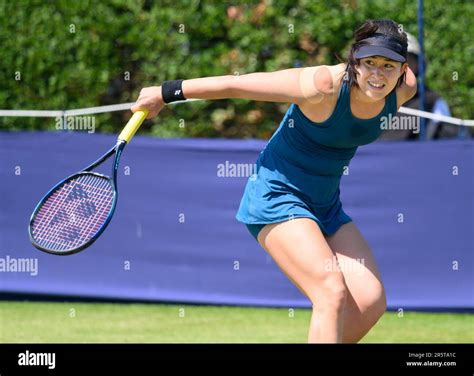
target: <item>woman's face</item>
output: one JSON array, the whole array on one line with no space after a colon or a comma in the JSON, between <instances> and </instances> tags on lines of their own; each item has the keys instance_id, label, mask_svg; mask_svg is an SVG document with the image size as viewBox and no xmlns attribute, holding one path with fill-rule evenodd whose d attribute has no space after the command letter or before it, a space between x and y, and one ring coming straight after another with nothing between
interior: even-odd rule
<instances>
[{"instance_id":1,"label":"woman's face","mask_svg":"<svg viewBox=\"0 0 474 376\"><path fill-rule=\"evenodd\" d=\"M379 56L370 56L372 57L361 58L358 66L356 66L357 76L357 80L359 88L366 96L374 100L378 100L383 98L389 94L397 84L399 78L404 72L407 66L406 62L404 64Z\"/></svg>"}]
</instances>

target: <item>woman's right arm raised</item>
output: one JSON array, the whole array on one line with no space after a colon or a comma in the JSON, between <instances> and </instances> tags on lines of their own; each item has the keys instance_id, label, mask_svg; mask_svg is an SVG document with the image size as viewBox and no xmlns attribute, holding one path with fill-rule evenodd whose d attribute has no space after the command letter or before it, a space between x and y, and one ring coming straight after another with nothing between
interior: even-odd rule
<instances>
[{"instance_id":1,"label":"woman's right arm raised","mask_svg":"<svg viewBox=\"0 0 474 376\"><path fill-rule=\"evenodd\" d=\"M270 102L282 102L299 104L305 100L315 100L322 99L322 95L328 85L333 83L329 70L318 67L296 68L289 69L273 72L253 73L242 75L234 75L192 79L183 81L183 92L186 98L217 99L236 98Z\"/></svg>"},{"instance_id":2,"label":"woman's right arm raised","mask_svg":"<svg viewBox=\"0 0 474 376\"><path fill-rule=\"evenodd\" d=\"M331 92L333 83L330 70L323 66L302 68L295 68L272 72L260 73L260 72L241 75L232 75L208 77L185 80L182 83L182 91L185 98L206 99L225 99L236 98L272 102L280 102L300 104L305 101L313 103L321 102L326 94ZM161 95L161 87L150 87L142 89L137 103L132 107L132 111L143 110L148 110L150 113L149 117L153 117L163 108L164 104Z\"/></svg>"}]
</instances>

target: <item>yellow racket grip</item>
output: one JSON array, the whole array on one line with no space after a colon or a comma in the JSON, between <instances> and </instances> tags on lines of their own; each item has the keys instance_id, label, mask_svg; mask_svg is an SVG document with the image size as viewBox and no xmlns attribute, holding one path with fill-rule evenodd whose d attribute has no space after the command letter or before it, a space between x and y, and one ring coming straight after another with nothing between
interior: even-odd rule
<instances>
[{"instance_id":1,"label":"yellow racket grip","mask_svg":"<svg viewBox=\"0 0 474 376\"><path fill-rule=\"evenodd\" d=\"M124 141L128 143L134 135L141 125L144 120L145 120L148 113L147 111L138 111L133 114L133 115L128 122L118 137L118 139Z\"/></svg>"}]
</instances>

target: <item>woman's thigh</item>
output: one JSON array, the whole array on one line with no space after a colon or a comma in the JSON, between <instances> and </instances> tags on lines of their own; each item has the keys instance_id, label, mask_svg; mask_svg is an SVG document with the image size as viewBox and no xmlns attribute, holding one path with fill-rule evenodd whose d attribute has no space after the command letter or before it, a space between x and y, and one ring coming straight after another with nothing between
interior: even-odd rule
<instances>
[{"instance_id":1,"label":"woman's thigh","mask_svg":"<svg viewBox=\"0 0 474 376\"><path fill-rule=\"evenodd\" d=\"M367 242L353 221L341 226L335 234L325 237L329 246L336 255L338 262L338 266L343 273L346 285L351 298L355 303L360 311L363 312L375 305L378 304L381 310L385 310L385 295L382 280L375 259Z\"/></svg>"},{"instance_id":2,"label":"woman's thigh","mask_svg":"<svg viewBox=\"0 0 474 376\"><path fill-rule=\"evenodd\" d=\"M334 259L334 254L327 242L317 223L309 218L297 218L288 221L265 225L258 235L258 240L261 246L269 253L280 268L295 285L314 303L326 298L333 299L345 295L344 277L339 269L327 267Z\"/></svg>"}]
</instances>

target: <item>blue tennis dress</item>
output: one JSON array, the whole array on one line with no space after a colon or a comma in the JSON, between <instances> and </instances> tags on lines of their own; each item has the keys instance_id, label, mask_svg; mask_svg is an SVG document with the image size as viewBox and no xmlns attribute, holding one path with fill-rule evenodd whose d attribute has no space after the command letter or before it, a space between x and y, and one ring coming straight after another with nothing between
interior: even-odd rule
<instances>
[{"instance_id":1,"label":"blue tennis dress","mask_svg":"<svg viewBox=\"0 0 474 376\"><path fill-rule=\"evenodd\" d=\"M236 217L238 221L246 224L252 234L257 237L252 228L261 229L265 224L280 222L296 218L305 217L315 220L325 235L333 235L340 226L353 220L344 212L340 199L340 183L341 177L356 152L358 146L368 144L377 139L383 131L381 124L382 116L396 115L397 109L396 94L394 90L385 98L385 105L381 113L370 119L360 119L353 116L350 107L350 93L349 86L345 80L340 88L336 106L330 117L322 123L316 123L307 118L295 103L290 106L279 126L257 158L256 165L257 169L255 174L249 177Z\"/></svg>"}]
</instances>

